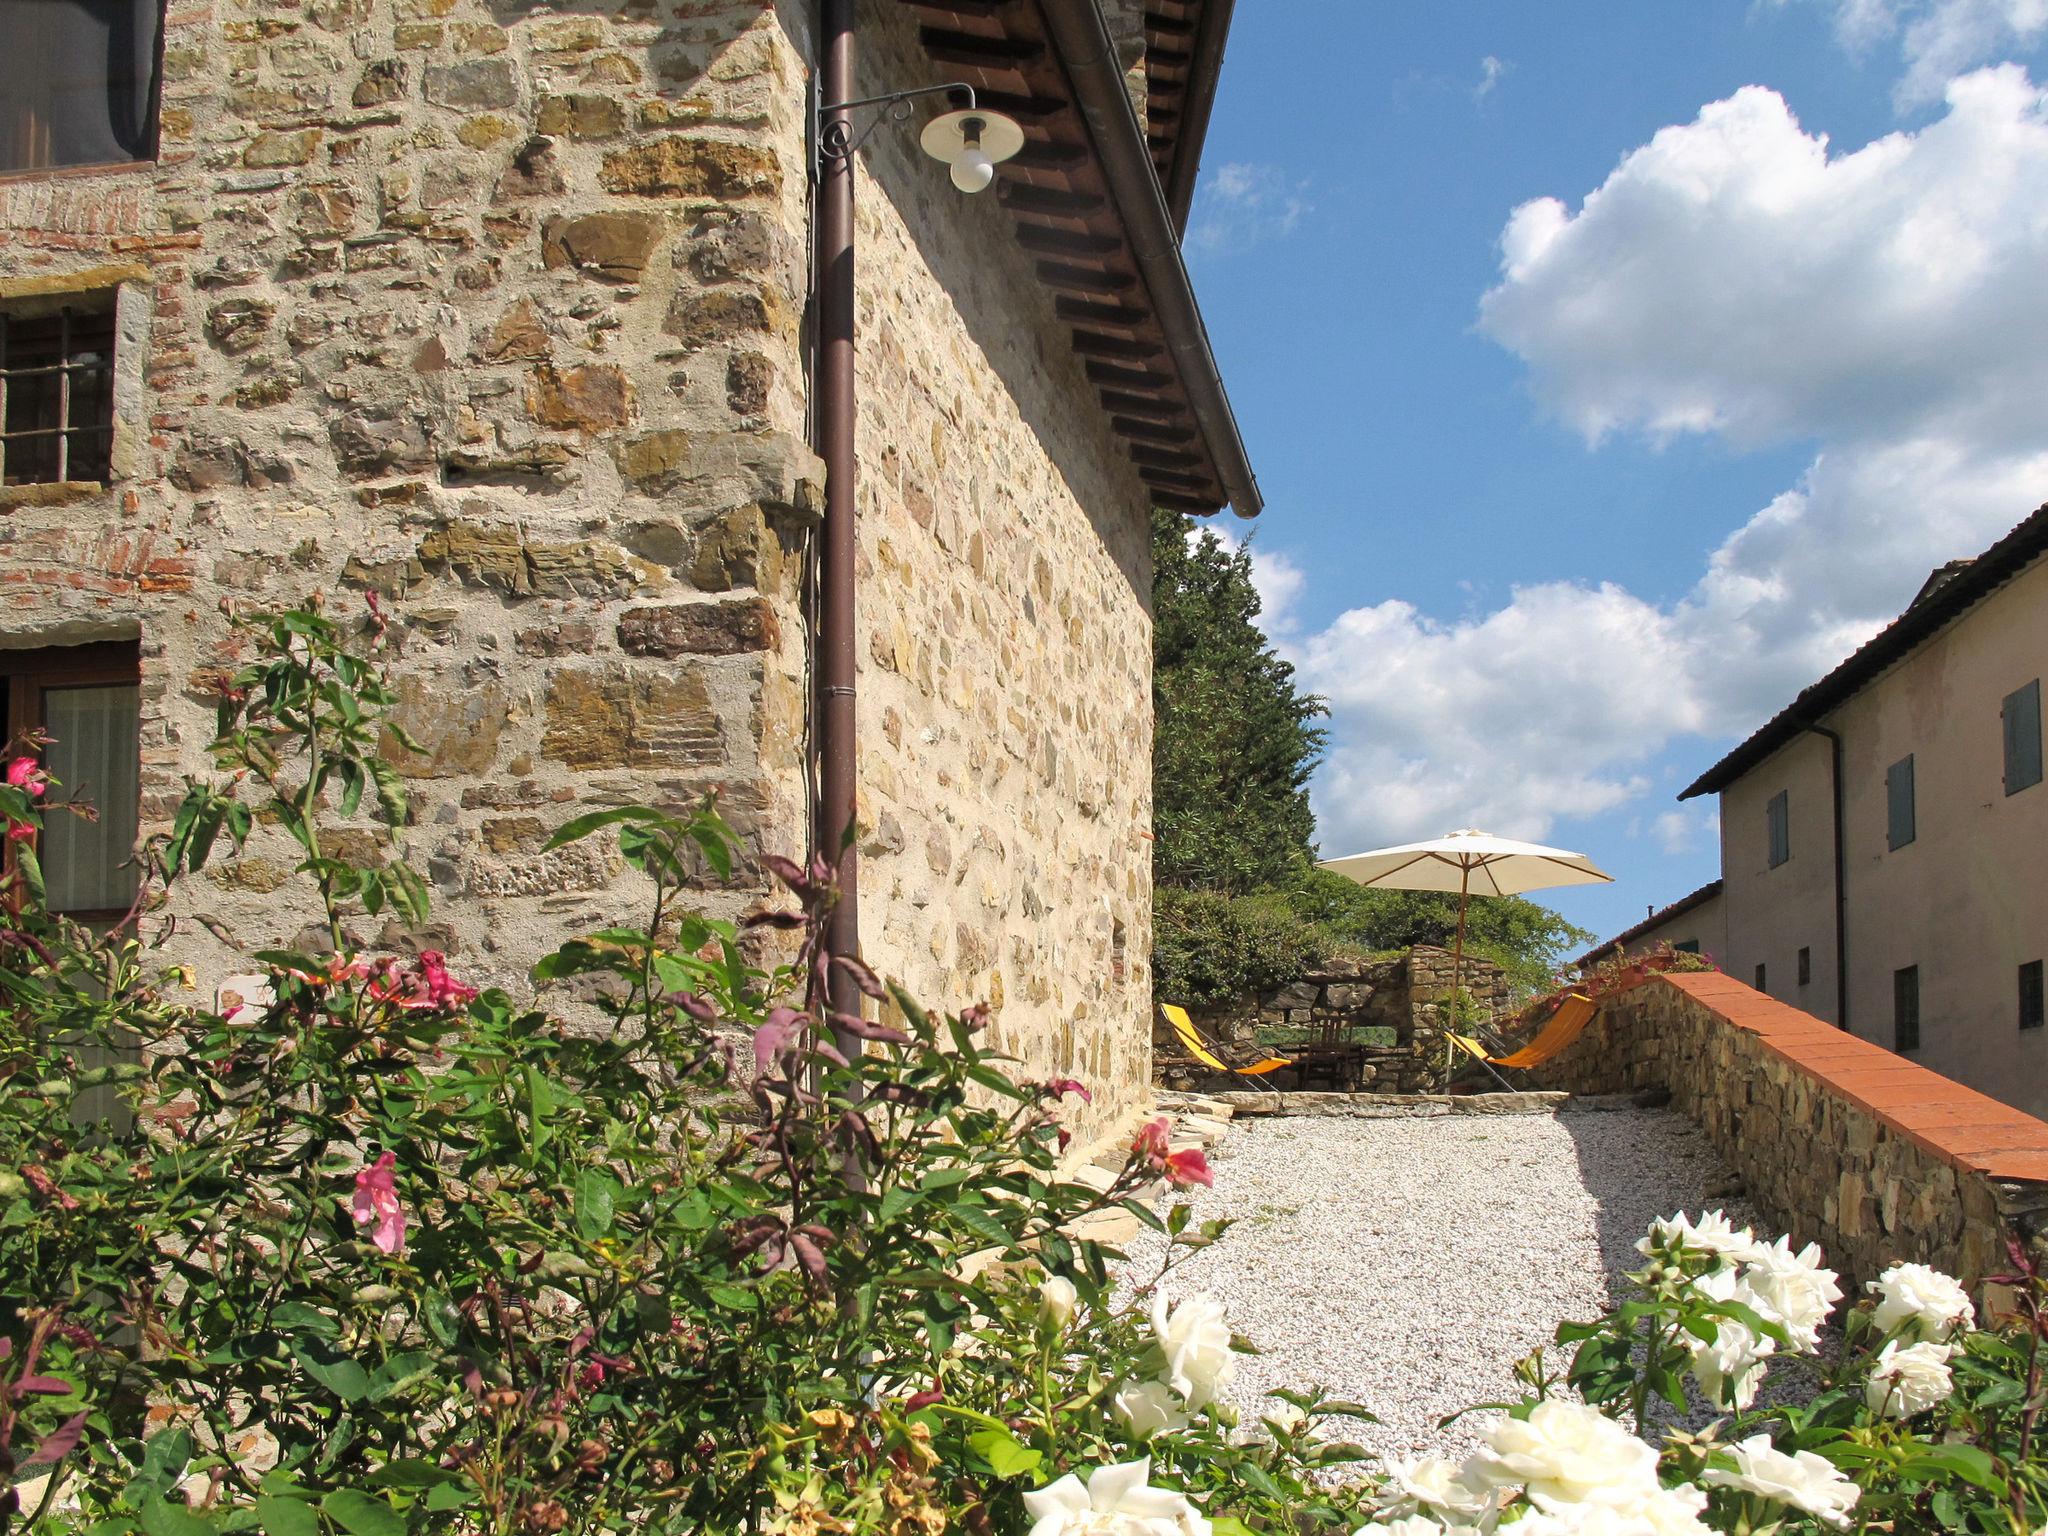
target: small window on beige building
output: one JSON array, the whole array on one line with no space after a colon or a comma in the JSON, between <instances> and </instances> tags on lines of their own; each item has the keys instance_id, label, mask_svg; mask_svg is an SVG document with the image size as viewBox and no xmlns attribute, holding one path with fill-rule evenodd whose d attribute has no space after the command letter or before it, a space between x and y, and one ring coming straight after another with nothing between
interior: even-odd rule
<instances>
[{"instance_id":1,"label":"small window on beige building","mask_svg":"<svg viewBox=\"0 0 2048 1536\"><path fill-rule=\"evenodd\" d=\"M2001 710L2004 744L2004 791L2009 796L2041 782L2043 775L2040 694L2040 682L2036 679L2005 697Z\"/></svg>"},{"instance_id":2,"label":"small window on beige building","mask_svg":"<svg viewBox=\"0 0 2048 1536\"><path fill-rule=\"evenodd\" d=\"M24 304L0 306L0 486L108 481L113 443L116 290L73 295L60 305Z\"/></svg>"},{"instance_id":3,"label":"small window on beige building","mask_svg":"<svg viewBox=\"0 0 2048 1536\"><path fill-rule=\"evenodd\" d=\"M1910 754L1894 764L1887 772L1888 848L1895 851L1914 842L1917 837L1914 757Z\"/></svg>"},{"instance_id":4,"label":"small window on beige building","mask_svg":"<svg viewBox=\"0 0 2048 1536\"><path fill-rule=\"evenodd\" d=\"M1921 1043L1920 987L1917 966L1908 966L1894 971L1894 1049L1902 1054L1917 1051Z\"/></svg>"},{"instance_id":5,"label":"small window on beige building","mask_svg":"<svg viewBox=\"0 0 2048 1536\"><path fill-rule=\"evenodd\" d=\"M1810 984L1812 975L1811 948L1803 946L1797 951L1797 982L1802 987Z\"/></svg>"},{"instance_id":6,"label":"small window on beige building","mask_svg":"<svg viewBox=\"0 0 2048 1536\"><path fill-rule=\"evenodd\" d=\"M2018 1027L2022 1030L2041 1029L2048 1020L2048 992L2044 992L2044 968L2041 959L2021 964L2018 969Z\"/></svg>"},{"instance_id":7,"label":"small window on beige building","mask_svg":"<svg viewBox=\"0 0 2048 1536\"><path fill-rule=\"evenodd\" d=\"M1767 810L1768 863L1771 868L1779 867L1788 861L1790 856L1789 833L1789 800L1787 791L1780 791L1768 802Z\"/></svg>"},{"instance_id":8,"label":"small window on beige building","mask_svg":"<svg viewBox=\"0 0 2048 1536\"><path fill-rule=\"evenodd\" d=\"M1765 964L1760 962L1755 966L1754 975L1754 989L1760 992L1767 992L1767 968Z\"/></svg>"},{"instance_id":9,"label":"small window on beige building","mask_svg":"<svg viewBox=\"0 0 2048 1536\"><path fill-rule=\"evenodd\" d=\"M87 921L110 921L126 915L137 886L134 857L139 817L140 696L138 646L132 641L21 651L0 650L0 713L4 713L9 742L35 730L51 739L42 755L48 771L58 783L49 796L37 852L51 909ZM69 803L93 808L90 817L63 810Z\"/></svg>"},{"instance_id":10,"label":"small window on beige building","mask_svg":"<svg viewBox=\"0 0 2048 1536\"><path fill-rule=\"evenodd\" d=\"M0 174L149 162L157 155L164 0L4 0L0 51Z\"/></svg>"}]
</instances>

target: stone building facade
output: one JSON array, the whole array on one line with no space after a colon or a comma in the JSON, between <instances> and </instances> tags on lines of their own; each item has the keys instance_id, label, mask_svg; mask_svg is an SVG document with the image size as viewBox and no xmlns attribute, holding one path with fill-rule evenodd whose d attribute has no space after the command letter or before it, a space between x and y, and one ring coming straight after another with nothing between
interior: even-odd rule
<instances>
[{"instance_id":1,"label":"stone building facade","mask_svg":"<svg viewBox=\"0 0 2048 1536\"><path fill-rule=\"evenodd\" d=\"M825 474L811 448L809 127L816 10L796 0L293 0L137 0L162 25L158 144L127 165L8 164L0 186L0 324L112 325L110 450L83 476L36 477L22 447L0 490L0 654L17 724L62 692L66 657L113 658L109 698L133 698L136 818L109 835L147 835L206 764L215 680L240 659L224 612L321 600L336 617L385 612L407 725L421 743L404 854L433 879L437 920L425 935L365 920L365 946L446 948L470 976L513 984L543 946L614 917L636 896L610 843L542 851L549 831L579 809L639 799L681 805L713 790L753 852L803 850L808 814L810 571ZM1046 282L1034 218L1085 247L1129 200L1053 202L1110 153L1073 105L1040 90L1029 151L986 198L966 199L894 124L868 141L859 180L861 787L868 957L938 1004L993 1003L998 1037L1032 1066L1088 1079L1105 1122L1142 1096L1149 1066L1149 506L1163 494L1222 504L1120 429L1067 292ZM180 957L215 978L308 921L282 841L263 834L178 899ZM877 0L861 6L860 72L876 93L966 77L923 8ZM1108 10L1139 110L1153 7L1114 2ZM1145 272L1124 301L1126 328L1181 300ZM1140 426L1177 431L1187 406L1176 364L1166 382ZM751 863L706 908L737 913L762 894ZM1077 261L1120 278L1131 237ZM1216 457L1214 419L1192 430L1198 471ZM1018 24L1051 28L1028 0Z\"/></svg>"}]
</instances>

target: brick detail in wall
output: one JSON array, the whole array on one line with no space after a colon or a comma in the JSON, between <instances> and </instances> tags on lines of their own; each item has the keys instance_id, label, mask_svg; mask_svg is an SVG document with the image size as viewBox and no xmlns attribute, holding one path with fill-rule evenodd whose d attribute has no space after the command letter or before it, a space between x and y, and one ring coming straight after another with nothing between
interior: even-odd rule
<instances>
[{"instance_id":1,"label":"brick detail in wall","mask_svg":"<svg viewBox=\"0 0 2048 1536\"><path fill-rule=\"evenodd\" d=\"M1531 1076L1543 1087L1596 1095L1664 1088L1746 1181L1750 1196L1770 1224L1822 1245L1836 1269L1861 1282L1896 1260L1927 1262L1977 1283L2004 1265L2004 1234L2048 1215L2048 1125L1715 972L1657 975L1603 1001L1599 1015L1572 1049Z\"/></svg>"}]
</instances>

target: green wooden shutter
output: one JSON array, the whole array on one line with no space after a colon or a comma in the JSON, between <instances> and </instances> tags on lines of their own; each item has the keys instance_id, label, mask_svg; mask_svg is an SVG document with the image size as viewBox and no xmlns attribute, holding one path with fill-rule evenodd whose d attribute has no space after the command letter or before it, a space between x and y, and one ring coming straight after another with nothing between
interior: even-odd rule
<instances>
[{"instance_id":1,"label":"green wooden shutter","mask_svg":"<svg viewBox=\"0 0 2048 1536\"><path fill-rule=\"evenodd\" d=\"M2006 697L2001 710L2004 731L2005 793L2011 795L2040 782L2043 777L2040 700L2040 682L2036 679Z\"/></svg>"},{"instance_id":2,"label":"green wooden shutter","mask_svg":"<svg viewBox=\"0 0 2048 1536\"><path fill-rule=\"evenodd\" d=\"M1888 847L1895 851L1913 842L1916 838L1914 757L1910 754L1890 767L1887 773Z\"/></svg>"}]
</instances>

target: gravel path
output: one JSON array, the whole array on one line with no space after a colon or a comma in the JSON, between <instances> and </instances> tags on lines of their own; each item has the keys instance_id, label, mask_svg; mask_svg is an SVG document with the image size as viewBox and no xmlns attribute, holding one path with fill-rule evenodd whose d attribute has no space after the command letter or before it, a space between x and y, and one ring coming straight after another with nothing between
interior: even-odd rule
<instances>
[{"instance_id":1,"label":"gravel path","mask_svg":"<svg viewBox=\"0 0 2048 1536\"><path fill-rule=\"evenodd\" d=\"M1675 1110L1569 1108L1555 1115L1364 1119L1282 1118L1236 1122L1210 1153L1216 1186L1196 1193L1196 1218L1229 1217L1235 1223L1218 1244L1183 1261L1165 1281L1170 1299L1207 1289L1225 1301L1233 1326L1262 1352L1241 1358L1231 1399L1250 1419L1272 1387L1317 1385L1367 1405L1383 1422L1356 1426L1354 1438L1386 1457L1429 1451L1460 1458L1475 1442L1462 1425L1438 1430L1438 1418L1471 1404L1518 1395L1511 1368L1565 1320L1593 1318L1608 1302L1610 1278L1638 1262L1633 1245L1653 1216L1720 1205L1742 1222L1750 1216L1727 1198L1736 1182L1700 1133ZM1164 1240L1148 1232L1128 1246L1133 1281L1156 1275Z\"/></svg>"}]
</instances>

